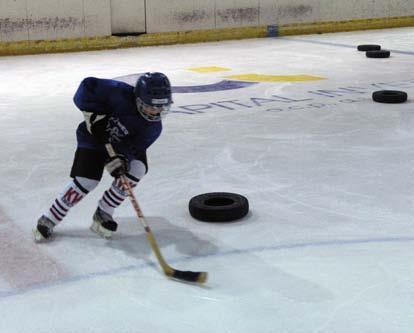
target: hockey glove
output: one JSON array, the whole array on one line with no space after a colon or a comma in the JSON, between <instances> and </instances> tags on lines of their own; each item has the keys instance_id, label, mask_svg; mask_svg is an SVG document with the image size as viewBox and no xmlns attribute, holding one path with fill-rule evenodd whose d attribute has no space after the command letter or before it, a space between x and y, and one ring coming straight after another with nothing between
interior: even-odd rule
<instances>
[{"instance_id":1,"label":"hockey glove","mask_svg":"<svg viewBox=\"0 0 414 333\"><path fill-rule=\"evenodd\" d=\"M126 157L120 154L115 155L117 156L110 157L106 163L106 168L109 173L115 178L119 178L121 176L126 174L129 170L129 162Z\"/></svg>"},{"instance_id":2,"label":"hockey glove","mask_svg":"<svg viewBox=\"0 0 414 333\"><path fill-rule=\"evenodd\" d=\"M89 132L96 138L98 142L103 143L108 143L110 139L110 131L107 130L108 124L108 116L84 111L83 113L84 115L86 126Z\"/></svg>"}]
</instances>

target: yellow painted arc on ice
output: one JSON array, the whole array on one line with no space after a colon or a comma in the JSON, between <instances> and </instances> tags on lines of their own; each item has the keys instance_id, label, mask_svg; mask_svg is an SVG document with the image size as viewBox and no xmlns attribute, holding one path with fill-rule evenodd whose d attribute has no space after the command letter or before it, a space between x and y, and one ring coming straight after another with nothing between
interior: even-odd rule
<instances>
[{"instance_id":1,"label":"yellow painted arc on ice","mask_svg":"<svg viewBox=\"0 0 414 333\"><path fill-rule=\"evenodd\" d=\"M309 75L273 75L251 74L239 74L237 75L224 76L226 77L224 78L233 79L244 81L259 82L291 82L310 81L323 80L327 78Z\"/></svg>"},{"instance_id":2,"label":"yellow painted arc on ice","mask_svg":"<svg viewBox=\"0 0 414 333\"><path fill-rule=\"evenodd\" d=\"M258 82L293 82L310 81L323 80L326 78L321 77L303 74L297 75L274 75L256 74L250 73L252 74L241 74L225 76L225 78L243 81ZM199 73L207 73L228 71L232 69L218 66L208 66L206 67L198 67L190 68L187 70Z\"/></svg>"},{"instance_id":3,"label":"yellow painted arc on ice","mask_svg":"<svg viewBox=\"0 0 414 333\"><path fill-rule=\"evenodd\" d=\"M215 66L212 66L208 67L203 67L189 68L188 70L195 72L202 73L218 72L225 71L230 71L231 69L223 67Z\"/></svg>"}]
</instances>

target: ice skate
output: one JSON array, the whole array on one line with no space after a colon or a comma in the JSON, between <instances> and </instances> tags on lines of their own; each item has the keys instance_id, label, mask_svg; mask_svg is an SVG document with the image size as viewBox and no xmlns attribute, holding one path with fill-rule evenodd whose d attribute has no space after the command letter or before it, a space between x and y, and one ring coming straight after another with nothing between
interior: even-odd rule
<instances>
[{"instance_id":1,"label":"ice skate","mask_svg":"<svg viewBox=\"0 0 414 333\"><path fill-rule=\"evenodd\" d=\"M98 207L96 211L93 216L93 222L90 228L93 232L97 233L100 236L106 239L110 239L112 235L112 233L116 231L117 229L117 223L113 220L112 216L104 211Z\"/></svg>"},{"instance_id":2,"label":"ice skate","mask_svg":"<svg viewBox=\"0 0 414 333\"><path fill-rule=\"evenodd\" d=\"M55 227L55 224L47 217L43 215L39 218L36 228L33 231L34 238L35 242L42 242L51 240L53 232L53 228Z\"/></svg>"}]
</instances>

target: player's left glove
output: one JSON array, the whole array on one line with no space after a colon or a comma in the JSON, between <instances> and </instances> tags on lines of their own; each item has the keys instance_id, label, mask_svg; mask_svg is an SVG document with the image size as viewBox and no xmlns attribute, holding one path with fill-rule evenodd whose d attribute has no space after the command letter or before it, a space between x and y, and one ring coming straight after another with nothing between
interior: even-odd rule
<instances>
[{"instance_id":1,"label":"player's left glove","mask_svg":"<svg viewBox=\"0 0 414 333\"><path fill-rule=\"evenodd\" d=\"M129 170L129 162L125 156L120 154L118 154L114 156L109 158L106 163L106 168L109 173L115 178L119 178L121 176L126 174Z\"/></svg>"},{"instance_id":2,"label":"player's left glove","mask_svg":"<svg viewBox=\"0 0 414 333\"><path fill-rule=\"evenodd\" d=\"M128 130L120 121L117 117L111 116L111 114L99 114L83 111L84 116L87 129L94 137L98 142L106 144L110 142L113 143L121 142L124 137L128 135Z\"/></svg>"}]
</instances>

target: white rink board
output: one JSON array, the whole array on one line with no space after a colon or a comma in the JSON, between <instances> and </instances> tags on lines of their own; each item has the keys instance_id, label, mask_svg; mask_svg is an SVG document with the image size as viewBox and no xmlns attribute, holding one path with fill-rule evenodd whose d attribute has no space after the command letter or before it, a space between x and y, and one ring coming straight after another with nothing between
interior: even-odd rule
<instances>
[{"instance_id":1,"label":"white rink board","mask_svg":"<svg viewBox=\"0 0 414 333\"><path fill-rule=\"evenodd\" d=\"M13 1L7 0L2 0L0 3L0 41L39 40L51 40L71 38L102 36L111 35L111 15L110 0L100 0L99 2L92 0L46 0L42 1L32 0L17 0Z\"/></svg>"},{"instance_id":2,"label":"white rink board","mask_svg":"<svg viewBox=\"0 0 414 333\"><path fill-rule=\"evenodd\" d=\"M66 38L77 38L82 37L84 33L83 12L83 0L42 0L41 2L32 0L27 2L29 40L52 40Z\"/></svg>"},{"instance_id":3,"label":"white rink board","mask_svg":"<svg viewBox=\"0 0 414 333\"><path fill-rule=\"evenodd\" d=\"M153 0L147 4L147 19L148 33L155 32L184 31L217 28L232 28L265 25L305 23L328 21L340 21L356 19L389 17L414 15L414 1L404 0L389 0L373 1L367 0L359 1L355 0L347 1L311 0L307 1L301 0L283 0L279 1L267 0L239 0L205 1L175 0L166 3L161 0Z\"/></svg>"},{"instance_id":4,"label":"white rink board","mask_svg":"<svg viewBox=\"0 0 414 333\"><path fill-rule=\"evenodd\" d=\"M216 1L216 28L233 28L238 27L259 26L259 0L224 0L222 1Z\"/></svg>"},{"instance_id":5,"label":"white rink board","mask_svg":"<svg viewBox=\"0 0 414 333\"><path fill-rule=\"evenodd\" d=\"M0 3L0 19L2 23L0 31L0 41L5 41L5 42L17 40L28 40L28 32L27 25L24 23L27 16L27 11L26 0L2 0Z\"/></svg>"},{"instance_id":6,"label":"white rink board","mask_svg":"<svg viewBox=\"0 0 414 333\"><path fill-rule=\"evenodd\" d=\"M83 0L83 8L84 12L85 28L84 37L106 36L111 35L111 15L110 0L102 0L98 1L94 0Z\"/></svg>"},{"instance_id":7,"label":"white rink board","mask_svg":"<svg viewBox=\"0 0 414 333\"><path fill-rule=\"evenodd\" d=\"M145 0L110 0L111 8L111 30L112 34L121 33L132 33L145 32L146 28L145 19Z\"/></svg>"},{"instance_id":8,"label":"white rink board","mask_svg":"<svg viewBox=\"0 0 414 333\"><path fill-rule=\"evenodd\" d=\"M173 31L185 31L205 29L215 29L215 1L195 0L171 0L167 2L163 0L153 0L148 2L146 6L147 14L147 32L151 33Z\"/></svg>"},{"instance_id":9,"label":"white rink board","mask_svg":"<svg viewBox=\"0 0 414 333\"><path fill-rule=\"evenodd\" d=\"M301 23L313 22L325 20L321 15L321 8L325 5L324 1L312 0L289 0L291 1L284 0L280 1L266 0L260 0L260 24L263 25ZM332 2L327 1L328 5Z\"/></svg>"},{"instance_id":10,"label":"white rink board","mask_svg":"<svg viewBox=\"0 0 414 333\"><path fill-rule=\"evenodd\" d=\"M150 33L186 31L271 25L294 24L358 19L414 16L414 0L365 0L361 1L355 0L346 1L286 0L277 1L269 0L213 0L209 1L199 0L153 0L149 1L139 0L47 0L43 1L31 0L1 0L0 5L0 41L8 41L69 38L104 36L109 36L113 33L144 32Z\"/></svg>"}]
</instances>

